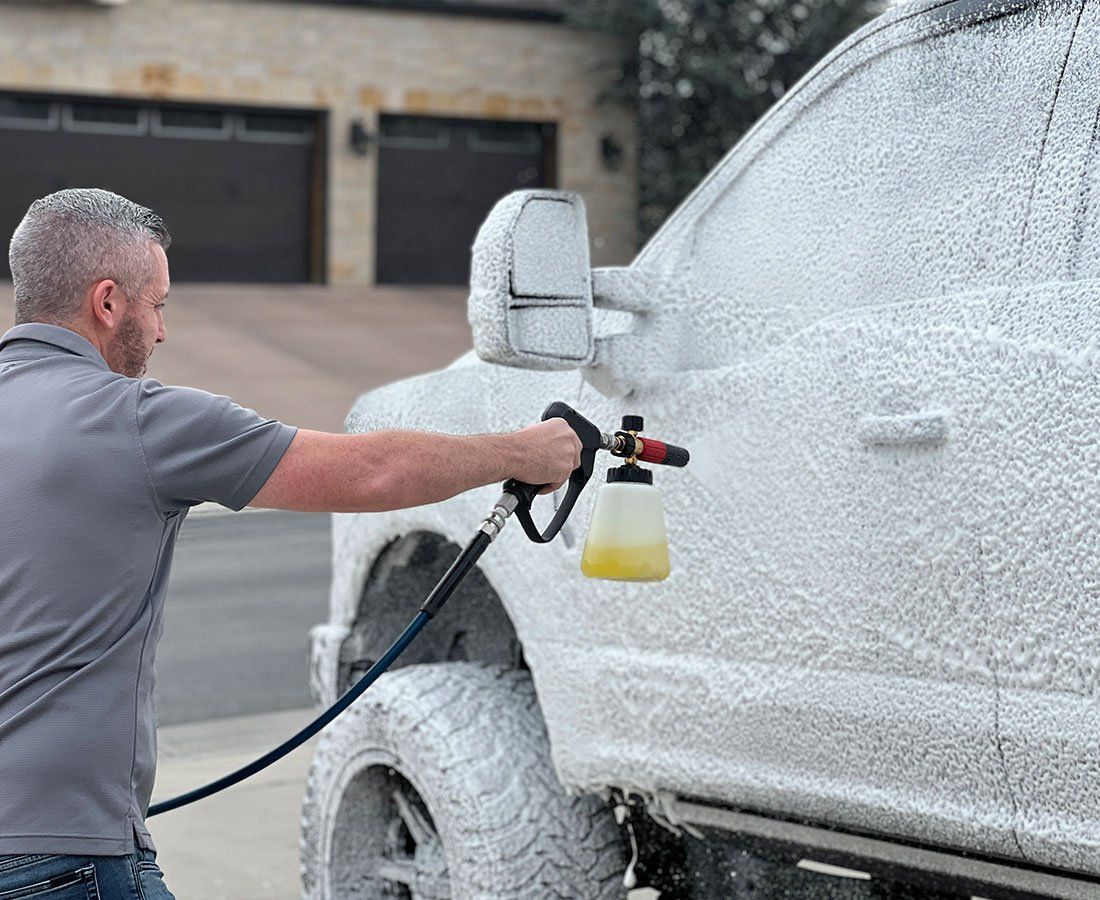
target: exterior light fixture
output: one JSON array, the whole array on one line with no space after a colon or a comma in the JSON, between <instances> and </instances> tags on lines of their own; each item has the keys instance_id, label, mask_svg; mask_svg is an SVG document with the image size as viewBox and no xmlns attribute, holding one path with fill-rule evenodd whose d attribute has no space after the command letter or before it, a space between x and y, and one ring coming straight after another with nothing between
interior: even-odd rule
<instances>
[{"instance_id":1,"label":"exterior light fixture","mask_svg":"<svg viewBox=\"0 0 1100 900\"><path fill-rule=\"evenodd\" d=\"M371 145L376 139L367 129L362 119L356 119L351 121L349 131L349 144L351 151L358 155L364 156L369 153Z\"/></svg>"},{"instance_id":2,"label":"exterior light fixture","mask_svg":"<svg viewBox=\"0 0 1100 900\"><path fill-rule=\"evenodd\" d=\"M619 169L623 154L623 148L613 135L607 134L601 138L600 145L601 156L605 168L613 171Z\"/></svg>"}]
</instances>

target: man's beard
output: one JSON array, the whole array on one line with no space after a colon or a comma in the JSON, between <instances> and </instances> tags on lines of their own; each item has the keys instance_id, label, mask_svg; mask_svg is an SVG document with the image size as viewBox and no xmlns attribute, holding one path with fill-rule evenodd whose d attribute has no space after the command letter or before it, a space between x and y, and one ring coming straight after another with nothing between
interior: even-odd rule
<instances>
[{"instance_id":1,"label":"man's beard","mask_svg":"<svg viewBox=\"0 0 1100 900\"><path fill-rule=\"evenodd\" d=\"M108 347L108 363L112 370L131 378L139 378L144 374L149 354L143 343L141 329L135 317L128 314L123 320Z\"/></svg>"}]
</instances>

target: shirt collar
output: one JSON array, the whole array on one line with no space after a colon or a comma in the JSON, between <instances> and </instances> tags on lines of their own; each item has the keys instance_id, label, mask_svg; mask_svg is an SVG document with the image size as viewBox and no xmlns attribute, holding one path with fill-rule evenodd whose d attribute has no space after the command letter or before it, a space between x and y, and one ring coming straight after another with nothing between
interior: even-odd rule
<instances>
[{"instance_id":1,"label":"shirt collar","mask_svg":"<svg viewBox=\"0 0 1100 900\"><path fill-rule=\"evenodd\" d=\"M45 323L32 322L17 325L9 329L0 339L0 351L11 342L19 340L29 340L57 347L74 354L88 358L104 369L108 369L107 363L100 352L84 337L67 328Z\"/></svg>"}]
</instances>

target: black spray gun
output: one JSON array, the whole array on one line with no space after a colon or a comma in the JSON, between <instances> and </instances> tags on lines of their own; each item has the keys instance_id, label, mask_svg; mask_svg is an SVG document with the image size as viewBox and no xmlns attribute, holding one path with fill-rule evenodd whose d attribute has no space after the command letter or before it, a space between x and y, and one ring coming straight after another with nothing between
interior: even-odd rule
<instances>
[{"instance_id":1,"label":"black spray gun","mask_svg":"<svg viewBox=\"0 0 1100 900\"><path fill-rule=\"evenodd\" d=\"M471 568L502 529L508 517L515 513L528 537L536 543L548 543L558 534L593 472L596 452L603 449L627 460L625 464L608 470L606 482L597 498L582 559L582 572L591 577L633 581L658 581L669 575L669 559L661 498L652 485L652 472L641 468L637 462L684 467L689 460L688 450L638 436L644 424L641 416L623 416L622 429L609 436L564 403L554 401L543 412L542 421L560 416L572 427L582 442L579 467L569 475L567 493L545 532L539 532L530 516L531 502L546 485L532 485L512 478L505 482L502 495L482 525L421 606L421 610L390 648L336 703L286 742L253 762L205 786L150 807L146 817L175 809L223 790L266 768L311 738L350 706L400 655L432 617L436 615Z\"/></svg>"}]
</instances>

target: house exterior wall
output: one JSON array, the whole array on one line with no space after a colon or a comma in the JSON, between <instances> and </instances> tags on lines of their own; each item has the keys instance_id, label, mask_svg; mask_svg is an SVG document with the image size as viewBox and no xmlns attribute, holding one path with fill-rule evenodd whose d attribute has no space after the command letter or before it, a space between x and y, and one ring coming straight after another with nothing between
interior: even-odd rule
<instances>
[{"instance_id":1,"label":"house exterior wall","mask_svg":"<svg viewBox=\"0 0 1100 900\"><path fill-rule=\"evenodd\" d=\"M554 22L264 0L134 0L116 5L35 2L0 4L0 89L224 104L246 104L327 111L329 127L325 161L327 277L333 283L373 283L375 270L374 239L377 151L357 156L348 144L349 123L360 118L374 134L380 113L539 121L557 123L557 187L581 192L588 207L594 265L626 264L632 256L636 197L636 124L630 109L596 99L605 88L615 49L611 39ZM620 167L610 172L601 161L600 137L611 133L625 149Z\"/></svg>"}]
</instances>

